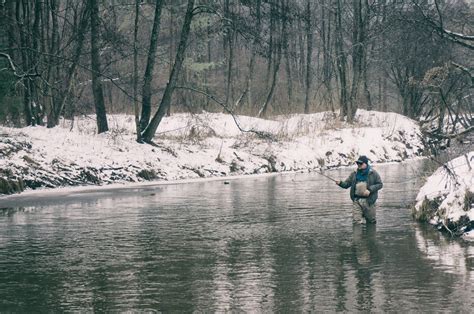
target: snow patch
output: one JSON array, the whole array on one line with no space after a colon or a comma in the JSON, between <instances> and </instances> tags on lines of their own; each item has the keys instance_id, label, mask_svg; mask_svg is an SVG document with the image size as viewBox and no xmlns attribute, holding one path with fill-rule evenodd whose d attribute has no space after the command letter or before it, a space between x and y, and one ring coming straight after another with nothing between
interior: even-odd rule
<instances>
[{"instance_id":1,"label":"snow patch","mask_svg":"<svg viewBox=\"0 0 474 314\"><path fill-rule=\"evenodd\" d=\"M469 238L474 224L474 150L466 154L452 160L440 167L429 177L424 185L420 190L416 198L415 214L418 218L422 217L431 224L446 228L459 235L464 233L465 237Z\"/></svg>"}]
</instances>

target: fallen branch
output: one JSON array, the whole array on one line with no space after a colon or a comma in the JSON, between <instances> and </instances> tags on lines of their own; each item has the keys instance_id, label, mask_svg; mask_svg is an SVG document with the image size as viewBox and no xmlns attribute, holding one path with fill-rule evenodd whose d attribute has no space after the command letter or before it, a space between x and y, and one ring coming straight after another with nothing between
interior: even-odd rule
<instances>
[{"instance_id":1,"label":"fallen branch","mask_svg":"<svg viewBox=\"0 0 474 314\"><path fill-rule=\"evenodd\" d=\"M453 231L450 230L447 226L444 221L444 219L441 219L441 222L444 228L450 233L451 237L452 237L454 236Z\"/></svg>"}]
</instances>

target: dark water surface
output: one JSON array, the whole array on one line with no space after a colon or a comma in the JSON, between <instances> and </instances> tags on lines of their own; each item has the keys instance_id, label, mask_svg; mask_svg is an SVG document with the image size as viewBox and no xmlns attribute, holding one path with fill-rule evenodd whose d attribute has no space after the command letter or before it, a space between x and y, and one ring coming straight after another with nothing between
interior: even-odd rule
<instances>
[{"instance_id":1,"label":"dark water surface","mask_svg":"<svg viewBox=\"0 0 474 314\"><path fill-rule=\"evenodd\" d=\"M341 189L323 177L313 174L284 175L233 180L227 186L220 181L91 192L0 199L0 207L10 207L0 211L0 311L39 312L87 310L102 311L144 310L177 311L214 311L237 310L257 312L344 311L451 311L470 312L474 304L474 245L446 238L428 226L422 226L412 221L409 205L414 201L423 173L423 161L377 167L385 183L380 199L376 227L353 227L351 221L351 206L347 190ZM327 172L337 178L345 178L350 169Z\"/></svg>"}]
</instances>

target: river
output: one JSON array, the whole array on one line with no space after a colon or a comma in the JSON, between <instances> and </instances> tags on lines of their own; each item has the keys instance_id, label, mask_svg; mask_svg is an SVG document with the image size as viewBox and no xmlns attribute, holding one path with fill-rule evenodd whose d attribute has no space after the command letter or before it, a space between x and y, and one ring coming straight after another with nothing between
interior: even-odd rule
<instances>
[{"instance_id":1,"label":"river","mask_svg":"<svg viewBox=\"0 0 474 314\"><path fill-rule=\"evenodd\" d=\"M203 181L186 184L176 184L53 193L0 198L0 273L0 311L30 312L97 311L202 311L219 312L232 310L254 312L353 311L401 311L470 312L474 305L474 245L450 239L428 226L413 222L409 206L413 203L424 174L425 163L421 160L406 163L376 166L385 184L378 202L376 226L353 226L351 220L351 204L348 193L320 175L306 173L251 177L227 181ZM351 172L351 168L327 171L330 176L343 179Z\"/></svg>"}]
</instances>

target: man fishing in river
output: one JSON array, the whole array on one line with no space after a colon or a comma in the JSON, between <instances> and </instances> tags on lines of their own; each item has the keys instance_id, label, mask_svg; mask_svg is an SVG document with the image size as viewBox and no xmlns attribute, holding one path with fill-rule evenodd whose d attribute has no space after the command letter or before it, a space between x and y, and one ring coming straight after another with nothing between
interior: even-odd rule
<instances>
[{"instance_id":1,"label":"man fishing in river","mask_svg":"<svg viewBox=\"0 0 474 314\"><path fill-rule=\"evenodd\" d=\"M336 184L345 189L350 188L350 196L353 202L352 213L354 223L364 223L364 218L367 223L376 223L376 208L375 203L378 197L378 190L382 189L383 184L379 174L369 165L369 160L365 155L360 156L356 162L357 166L357 170L351 173L345 181L340 181L336 180Z\"/></svg>"}]
</instances>

